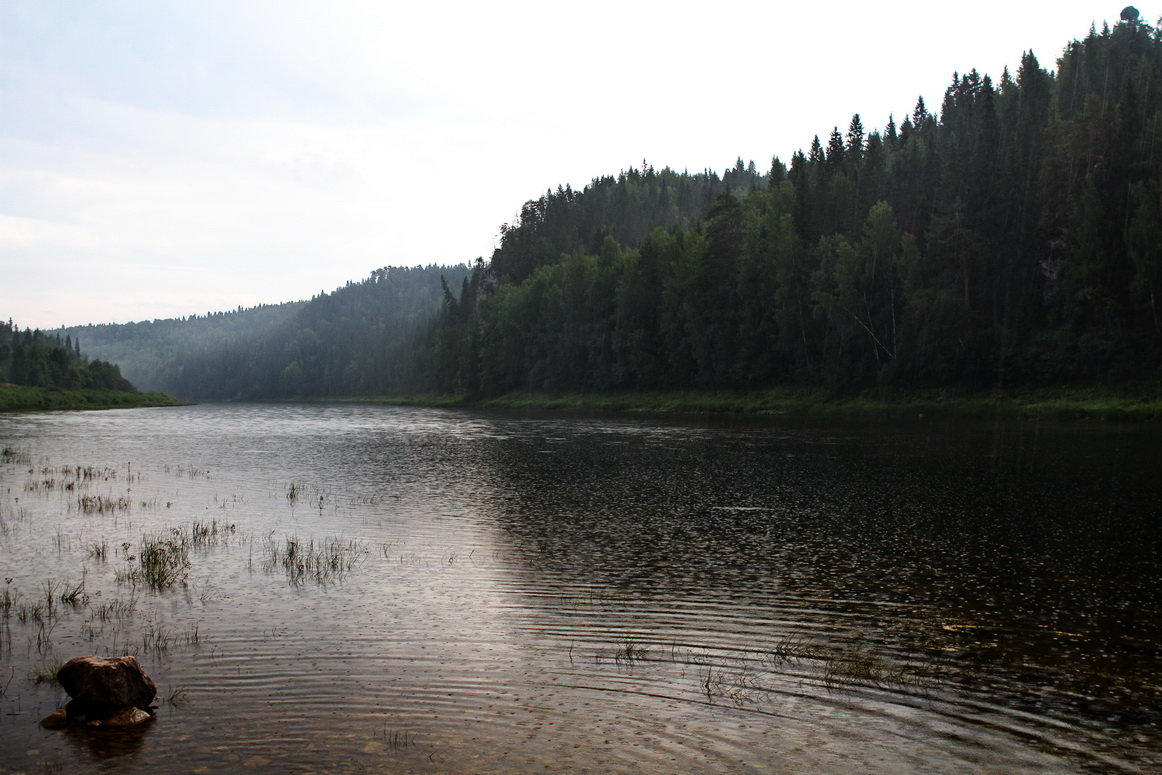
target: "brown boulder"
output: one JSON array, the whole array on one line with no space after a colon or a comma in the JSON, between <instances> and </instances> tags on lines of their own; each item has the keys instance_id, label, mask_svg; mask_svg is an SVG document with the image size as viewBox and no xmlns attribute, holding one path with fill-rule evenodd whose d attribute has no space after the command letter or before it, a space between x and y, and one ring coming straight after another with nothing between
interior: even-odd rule
<instances>
[{"instance_id":1,"label":"brown boulder","mask_svg":"<svg viewBox=\"0 0 1162 775\"><path fill-rule=\"evenodd\" d=\"M157 693L155 684L144 672L134 656L108 657L86 656L72 659L59 670L57 677L61 685L77 705L105 708L136 708L149 711Z\"/></svg>"}]
</instances>

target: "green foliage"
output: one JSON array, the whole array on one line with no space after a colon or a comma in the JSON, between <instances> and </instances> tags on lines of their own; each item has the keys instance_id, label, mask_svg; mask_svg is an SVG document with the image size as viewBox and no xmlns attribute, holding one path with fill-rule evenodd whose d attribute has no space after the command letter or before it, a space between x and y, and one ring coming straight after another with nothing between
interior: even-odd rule
<instances>
[{"instance_id":1,"label":"green foliage","mask_svg":"<svg viewBox=\"0 0 1162 775\"><path fill-rule=\"evenodd\" d=\"M1162 374L1162 37L1148 24L1134 20L1069 44L1052 74L1028 51L1014 75L954 74L937 115L921 99L901 122L870 130L859 115L783 165L777 158L765 176L740 159L724 173L682 173L648 166L593 180L585 189L559 188L525 204L489 260L451 268L383 269L365 280L303 302L172 321L68 329L59 334L82 339L94 354L120 364L136 383L189 398L217 400L377 396L408 393L487 397L513 392L758 391L786 384L841 391L961 387L973 389L1110 380L1155 384ZM67 345L63 353L19 361L0 348L0 363L37 385L71 369Z\"/></svg>"},{"instance_id":2,"label":"green foliage","mask_svg":"<svg viewBox=\"0 0 1162 775\"><path fill-rule=\"evenodd\" d=\"M118 366L101 360L90 360L81 354L79 343L67 336L63 340L60 335L26 329L22 331L10 319L7 323L0 322L0 384L32 388L47 388L73 390L135 392L133 385L122 377Z\"/></svg>"},{"instance_id":3,"label":"green foliage","mask_svg":"<svg viewBox=\"0 0 1162 775\"><path fill-rule=\"evenodd\" d=\"M0 385L0 412L54 410L78 410L167 406L177 405L178 401L167 395L155 392L149 393L105 390L46 388L9 385Z\"/></svg>"},{"instance_id":4,"label":"green foliage","mask_svg":"<svg viewBox=\"0 0 1162 775\"><path fill-rule=\"evenodd\" d=\"M860 117L793 157L789 170L776 160L766 177L739 163L722 178L645 169L595 181L583 191L559 190L527 204L516 227L506 227L491 264L476 267L472 293L448 302L435 333L444 362L430 374L429 390L489 396L513 391L734 390L793 383L851 390L876 386L1056 384L1077 380L1157 380L1162 372L1162 39L1148 24L1125 22L1068 46L1054 75L1026 52L1015 79L1005 72L998 86L975 70L952 78L938 117L921 100L901 125L867 132Z\"/></svg>"}]
</instances>

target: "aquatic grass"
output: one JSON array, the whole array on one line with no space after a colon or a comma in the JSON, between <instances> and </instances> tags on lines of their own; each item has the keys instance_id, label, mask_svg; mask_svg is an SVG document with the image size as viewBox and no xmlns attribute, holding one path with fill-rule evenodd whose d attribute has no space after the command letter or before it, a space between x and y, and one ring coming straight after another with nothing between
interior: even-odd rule
<instances>
[{"instance_id":1,"label":"aquatic grass","mask_svg":"<svg viewBox=\"0 0 1162 775\"><path fill-rule=\"evenodd\" d=\"M82 513L89 515L95 514L104 515L130 511L133 502L127 497L112 498L104 495L82 495L78 497L77 504Z\"/></svg>"},{"instance_id":2,"label":"aquatic grass","mask_svg":"<svg viewBox=\"0 0 1162 775\"><path fill-rule=\"evenodd\" d=\"M115 577L118 583L138 584L142 583L151 588L159 590L188 583L188 570L192 565L189 555L191 550L207 550L224 544L238 532L235 524L211 520L207 521L196 521L188 528L178 526L152 536L142 536L136 555L131 553L132 544L125 541L121 545L123 555L127 562L136 562L136 566L115 571Z\"/></svg>"},{"instance_id":3,"label":"aquatic grass","mask_svg":"<svg viewBox=\"0 0 1162 775\"><path fill-rule=\"evenodd\" d=\"M6 446L0 452L0 463L7 465L27 465L31 464L31 455L27 450Z\"/></svg>"},{"instance_id":4,"label":"aquatic grass","mask_svg":"<svg viewBox=\"0 0 1162 775\"><path fill-rule=\"evenodd\" d=\"M56 614L57 594L64 594L61 590L60 584L53 579L48 579L43 582L42 588L44 593L44 608L46 612L46 618L51 618Z\"/></svg>"},{"instance_id":5,"label":"aquatic grass","mask_svg":"<svg viewBox=\"0 0 1162 775\"><path fill-rule=\"evenodd\" d=\"M164 464L164 472L171 473L179 477L183 477L191 479L203 478L208 480L210 477L210 473L209 469L200 468L192 466L188 467L182 465L174 466L170 464Z\"/></svg>"},{"instance_id":6,"label":"aquatic grass","mask_svg":"<svg viewBox=\"0 0 1162 775\"><path fill-rule=\"evenodd\" d=\"M0 688L0 697L6 696L10 686L15 676L15 666L10 664L8 678L5 682L2 688Z\"/></svg>"},{"instance_id":7,"label":"aquatic grass","mask_svg":"<svg viewBox=\"0 0 1162 775\"><path fill-rule=\"evenodd\" d=\"M614 653L613 658L616 663L620 665L632 665L637 662L645 660L649 657L651 650L649 646L634 641L630 639L626 639L617 647Z\"/></svg>"},{"instance_id":8,"label":"aquatic grass","mask_svg":"<svg viewBox=\"0 0 1162 775\"><path fill-rule=\"evenodd\" d=\"M89 557L104 563L107 560L108 550L107 540L103 539L101 541L92 543L88 546L87 551Z\"/></svg>"},{"instance_id":9,"label":"aquatic grass","mask_svg":"<svg viewBox=\"0 0 1162 775\"><path fill-rule=\"evenodd\" d=\"M598 650L593 653L594 664L612 662L622 669L631 669L642 661L666 662L696 667L700 691L709 703L726 700L739 706L762 699L773 690L771 680L779 680L785 666L798 663L809 663L807 672L797 676L798 681L813 674L829 692L849 690L857 685L925 695L936 686L945 667L938 659L925 656L901 662L881 656L857 634L852 642L835 645L822 643L798 634L788 634L769 647L724 653L707 647L683 647L675 642L659 650L631 638L626 638L617 644L613 652ZM575 645L569 644L568 659L573 665Z\"/></svg>"},{"instance_id":10,"label":"aquatic grass","mask_svg":"<svg viewBox=\"0 0 1162 775\"><path fill-rule=\"evenodd\" d=\"M17 618L20 623L25 624L31 621L39 622L48 617L44 603L30 603L16 605Z\"/></svg>"},{"instance_id":11,"label":"aquatic grass","mask_svg":"<svg viewBox=\"0 0 1162 775\"><path fill-rule=\"evenodd\" d=\"M143 583L154 590L162 590L178 585L185 585L188 578L188 570L191 566L189 559L189 542L180 531L176 534L171 530L169 534L142 537L136 556L128 554L128 545L124 545L127 557L130 561L137 560L137 566L116 573L117 582L134 584Z\"/></svg>"},{"instance_id":12,"label":"aquatic grass","mask_svg":"<svg viewBox=\"0 0 1162 775\"><path fill-rule=\"evenodd\" d=\"M150 588L163 589L180 583L184 584L188 575L187 570L190 566L188 555L188 547L182 542L169 539L156 538L152 539L143 538L138 555L142 579Z\"/></svg>"},{"instance_id":13,"label":"aquatic grass","mask_svg":"<svg viewBox=\"0 0 1162 775\"><path fill-rule=\"evenodd\" d=\"M292 482L288 485L285 497L287 501L293 505L300 499L305 497L306 491L306 485L298 482Z\"/></svg>"},{"instance_id":14,"label":"aquatic grass","mask_svg":"<svg viewBox=\"0 0 1162 775\"><path fill-rule=\"evenodd\" d=\"M414 735L409 729L389 729L385 723L383 735L385 743L390 750L400 750L410 747L414 744Z\"/></svg>"},{"instance_id":15,"label":"aquatic grass","mask_svg":"<svg viewBox=\"0 0 1162 775\"><path fill-rule=\"evenodd\" d=\"M229 537L237 533L236 524L221 522L217 520L212 520L208 522L194 521L189 531L189 542L191 546L201 549L214 547L227 541Z\"/></svg>"},{"instance_id":16,"label":"aquatic grass","mask_svg":"<svg viewBox=\"0 0 1162 775\"><path fill-rule=\"evenodd\" d=\"M90 598L85 589L85 583L83 579L81 582L71 586L66 585L60 592L58 597L61 603L74 608L80 607L88 604Z\"/></svg>"},{"instance_id":17,"label":"aquatic grass","mask_svg":"<svg viewBox=\"0 0 1162 775\"><path fill-rule=\"evenodd\" d=\"M103 622L113 619L120 619L127 618L135 612L136 608L136 598L131 598L128 600L116 600L101 604L90 609L94 618Z\"/></svg>"},{"instance_id":18,"label":"aquatic grass","mask_svg":"<svg viewBox=\"0 0 1162 775\"><path fill-rule=\"evenodd\" d=\"M152 623L143 631L140 648L143 653L163 654L178 645L198 645L201 641L200 626L196 624L187 630L181 631Z\"/></svg>"},{"instance_id":19,"label":"aquatic grass","mask_svg":"<svg viewBox=\"0 0 1162 775\"><path fill-rule=\"evenodd\" d=\"M918 662L892 663L872 651L864 644L858 641L852 645L834 651L825 658L823 674L824 685L830 692L856 685L925 693L932 688L944 669L944 665L936 659L925 659Z\"/></svg>"},{"instance_id":20,"label":"aquatic grass","mask_svg":"<svg viewBox=\"0 0 1162 775\"><path fill-rule=\"evenodd\" d=\"M65 662L55 661L50 663L42 663L40 666L33 668L30 677L35 684L55 684L59 683L58 675Z\"/></svg>"},{"instance_id":21,"label":"aquatic grass","mask_svg":"<svg viewBox=\"0 0 1162 775\"><path fill-rule=\"evenodd\" d=\"M360 565L366 558L368 551L363 542L335 537L323 539L317 543L314 539L303 540L295 536L288 536L280 541L268 535L266 568L268 572L282 567L291 583L300 584L309 579L321 584L342 580L345 575Z\"/></svg>"},{"instance_id":22,"label":"aquatic grass","mask_svg":"<svg viewBox=\"0 0 1162 775\"><path fill-rule=\"evenodd\" d=\"M150 626L142 633L141 647L141 651L146 654L153 653L163 653L169 650L175 639L173 631L160 626Z\"/></svg>"},{"instance_id":23,"label":"aquatic grass","mask_svg":"<svg viewBox=\"0 0 1162 775\"><path fill-rule=\"evenodd\" d=\"M0 618L6 619L10 618L13 608L17 606L19 600L20 594L18 590L12 587L13 578L6 578L4 587L0 594Z\"/></svg>"},{"instance_id":24,"label":"aquatic grass","mask_svg":"<svg viewBox=\"0 0 1162 775\"><path fill-rule=\"evenodd\" d=\"M740 706L752 701L756 693L764 690L760 674L748 663L744 661L734 668L726 668L709 665L702 670L700 678L702 689L709 702L713 704L716 697L721 697L730 701L736 705Z\"/></svg>"},{"instance_id":25,"label":"aquatic grass","mask_svg":"<svg viewBox=\"0 0 1162 775\"><path fill-rule=\"evenodd\" d=\"M327 503L336 499L331 491L325 491L319 487L299 481L292 481L287 486L285 496L289 504L293 507L302 502L316 507L322 510Z\"/></svg>"},{"instance_id":26,"label":"aquatic grass","mask_svg":"<svg viewBox=\"0 0 1162 775\"><path fill-rule=\"evenodd\" d=\"M826 657L826 650L819 644L805 639L797 635L788 635L763 654L763 660L773 666L778 666L804 660L817 660Z\"/></svg>"}]
</instances>

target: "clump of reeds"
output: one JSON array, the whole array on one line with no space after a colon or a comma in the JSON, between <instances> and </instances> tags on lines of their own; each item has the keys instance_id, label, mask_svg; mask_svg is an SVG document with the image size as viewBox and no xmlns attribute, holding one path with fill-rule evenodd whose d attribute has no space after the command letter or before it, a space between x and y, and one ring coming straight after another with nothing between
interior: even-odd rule
<instances>
[{"instance_id":1,"label":"clump of reeds","mask_svg":"<svg viewBox=\"0 0 1162 775\"><path fill-rule=\"evenodd\" d=\"M78 497L78 505L83 514L112 514L121 511L127 511L131 508L132 502L128 497L113 498L102 495L83 495Z\"/></svg>"},{"instance_id":2,"label":"clump of reeds","mask_svg":"<svg viewBox=\"0 0 1162 775\"><path fill-rule=\"evenodd\" d=\"M383 734L385 742L390 750L398 750L406 748L414 744L414 735L410 730L406 729L399 730L395 729L388 729L385 724L384 734Z\"/></svg>"},{"instance_id":3,"label":"clump of reeds","mask_svg":"<svg viewBox=\"0 0 1162 775\"><path fill-rule=\"evenodd\" d=\"M117 573L117 580L134 584L143 583L151 588L159 590L168 588L179 584L184 585L188 577L189 559L189 538L178 528L167 535L143 536L136 556L128 555L129 560L136 559L138 565L126 571Z\"/></svg>"},{"instance_id":4,"label":"clump of reeds","mask_svg":"<svg viewBox=\"0 0 1162 775\"><path fill-rule=\"evenodd\" d=\"M700 684L709 702L713 703L716 697L722 697L738 705L742 705L751 700L755 693L763 689L759 674L744 660L738 667L731 669L716 668L712 665L708 665L701 671Z\"/></svg>"},{"instance_id":5,"label":"clump of reeds","mask_svg":"<svg viewBox=\"0 0 1162 775\"><path fill-rule=\"evenodd\" d=\"M297 482L291 482L288 486L286 494L286 498L292 505L305 496L306 492L306 487L304 484Z\"/></svg>"},{"instance_id":6,"label":"clump of reeds","mask_svg":"<svg viewBox=\"0 0 1162 775\"><path fill-rule=\"evenodd\" d=\"M179 631L159 625L151 624L143 633L140 650L144 653L164 653L170 650L173 646L182 644L189 645L197 645L200 641L200 634L198 624L185 631Z\"/></svg>"},{"instance_id":7,"label":"clump of reeds","mask_svg":"<svg viewBox=\"0 0 1162 775\"><path fill-rule=\"evenodd\" d=\"M622 665L630 665L648 658L650 653L650 649L647 645L635 642L631 639L625 639L616 649L613 656L615 663Z\"/></svg>"},{"instance_id":8,"label":"clump of reeds","mask_svg":"<svg viewBox=\"0 0 1162 775\"><path fill-rule=\"evenodd\" d=\"M21 603L16 606L17 619L24 625L30 621L43 622L47 618L51 618L51 612L42 601L34 603Z\"/></svg>"},{"instance_id":9,"label":"clump of reeds","mask_svg":"<svg viewBox=\"0 0 1162 775\"><path fill-rule=\"evenodd\" d=\"M934 659L925 659L919 662L891 663L871 650L864 644L858 641L852 645L833 651L825 657L823 680L829 691L856 685L924 692L930 690L942 671L942 665Z\"/></svg>"},{"instance_id":10,"label":"clump of reeds","mask_svg":"<svg viewBox=\"0 0 1162 775\"><path fill-rule=\"evenodd\" d=\"M190 528L189 535L191 546L198 548L209 548L224 542L237 531L236 525L232 523L227 523L212 520L209 522L195 521Z\"/></svg>"},{"instance_id":11,"label":"clump of reeds","mask_svg":"<svg viewBox=\"0 0 1162 775\"><path fill-rule=\"evenodd\" d=\"M763 655L763 660L773 666L778 666L804 660L818 660L826 657L826 650L820 645L796 635L787 635Z\"/></svg>"},{"instance_id":12,"label":"clump of reeds","mask_svg":"<svg viewBox=\"0 0 1162 775\"><path fill-rule=\"evenodd\" d=\"M6 446L0 452L0 463L6 464L23 465L27 465L31 463L31 456L29 452L12 447Z\"/></svg>"},{"instance_id":13,"label":"clump of reeds","mask_svg":"<svg viewBox=\"0 0 1162 775\"><path fill-rule=\"evenodd\" d=\"M33 669L31 675L32 680L37 684L51 683L54 684L58 682L58 675L60 670L63 666L63 662L54 662L52 663L47 663Z\"/></svg>"},{"instance_id":14,"label":"clump of reeds","mask_svg":"<svg viewBox=\"0 0 1162 775\"><path fill-rule=\"evenodd\" d=\"M203 478L210 479L210 470L194 467L188 467L180 465L175 468L169 464L164 465L165 473L172 473L179 477L186 477L190 479Z\"/></svg>"},{"instance_id":15,"label":"clump of reeds","mask_svg":"<svg viewBox=\"0 0 1162 775\"><path fill-rule=\"evenodd\" d=\"M127 617L133 613L136 607L136 601L133 597L128 600L115 600L107 603L103 603L91 609L94 618L101 621L106 621L116 618L123 618Z\"/></svg>"},{"instance_id":16,"label":"clump of reeds","mask_svg":"<svg viewBox=\"0 0 1162 775\"><path fill-rule=\"evenodd\" d=\"M89 600L89 596L85 590L85 584L83 580L74 585L66 585L61 588L58 597L60 602L71 607L75 608L87 605Z\"/></svg>"},{"instance_id":17,"label":"clump of reeds","mask_svg":"<svg viewBox=\"0 0 1162 775\"><path fill-rule=\"evenodd\" d=\"M17 606L20 595L19 591L12 587L13 578L5 578L5 586L0 592L0 618L6 619L10 618L13 609Z\"/></svg>"},{"instance_id":18,"label":"clump of reeds","mask_svg":"<svg viewBox=\"0 0 1162 775\"><path fill-rule=\"evenodd\" d=\"M316 543L314 539L303 540L291 535L281 541L268 537L266 567L268 571L281 567L286 573L289 580L297 584L309 579L322 584L340 580L365 560L368 551L363 543L355 540L346 540L336 537L324 539Z\"/></svg>"}]
</instances>

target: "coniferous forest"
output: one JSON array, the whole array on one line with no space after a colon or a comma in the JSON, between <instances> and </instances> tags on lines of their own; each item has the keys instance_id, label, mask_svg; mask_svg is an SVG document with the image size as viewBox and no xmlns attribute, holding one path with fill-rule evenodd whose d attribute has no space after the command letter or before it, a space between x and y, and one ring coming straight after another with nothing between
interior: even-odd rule
<instances>
[{"instance_id":1,"label":"coniferous forest","mask_svg":"<svg viewBox=\"0 0 1162 775\"><path fill-rule=\"evenodd\" d=\"M873 386L981 388L1107 382L1150 384L1162 379L1162 37L1152 25L1129 19L1068 44L1052 71L1027 52L1015 72L954 74L938 108L919 100L912 111L873 129L861 115L763 171L741 161L725 172L680 173L647 165L593 181L581 191L563 186L525 204L516 222L504 227L492 258L468 266L381 270L366 280L307 302L179 321L68 329L141 384L188 398L216 399L378 395L423 391L485 397L518 390L559 391L754 389L791 384L853 391Z\"/></svg>"},{"instance_id":2,"label":"coniferous forest","mask_svg":"<svg viewBox=\"0 0 1162 775\"><path fill-rule=\"evenodd\" d=\"M116 391L134 391L133 385L123 378L117 365L99 360L91 360L82 354L78 343L66 336L63 340L57 335L26 329L22 331L10 320L0 323L0 383L36 388L47 387L73 389Z\"/></svg>"},{"instance_id":3,"label":"coniferous forest","mask_svg":"<svg viewBox=\"0 0 1162 775\"><path fill-rule=\"evenodd\" d=\"M437 386L444 391L491 394L515 390L586 390L684 388L753 388L789 383L834 386L1055 384L1071 380L1158 380L1162 341L1162 44L1157 30L1138 22L1122 22L1069 45L1052 73L1027 52L1017 71L994 80L975 71L954 75L937 113L920 100L911 114L869 130L860 115L760 177L738 165L720 181L643 167L576 193L559 190L525 206L518 225L507 229L490 264L477 268L460 299L448 302L433 341ZM706 217L689 223L699 205Z\"/></svg>"}]
</instances>

